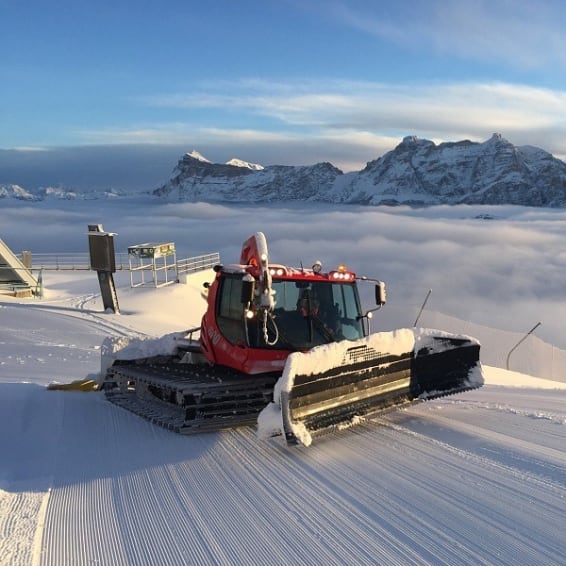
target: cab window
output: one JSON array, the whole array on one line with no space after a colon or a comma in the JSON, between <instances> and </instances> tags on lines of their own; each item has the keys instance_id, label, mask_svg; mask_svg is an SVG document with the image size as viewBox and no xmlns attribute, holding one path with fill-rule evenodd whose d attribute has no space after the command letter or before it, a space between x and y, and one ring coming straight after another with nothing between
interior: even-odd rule
<instances>
[{"instance_id":1,"label":"cab window","mask_svg":"<svg viewBox=\"0 0 566 566\"><path fill-rule=\"evenodd\" d=\"M227 340L233 343L243 342L245 338L243 307L241 300L242 288L242 281L241 276L234 277L226 276L222 279L217 308L217 317L218 327Z\"/></svg>"}]
</instances>

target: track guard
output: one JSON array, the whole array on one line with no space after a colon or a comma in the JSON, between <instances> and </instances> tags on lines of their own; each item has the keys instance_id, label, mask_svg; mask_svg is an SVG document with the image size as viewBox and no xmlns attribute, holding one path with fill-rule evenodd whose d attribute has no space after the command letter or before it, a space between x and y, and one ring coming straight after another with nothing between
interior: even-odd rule
<instances>
[{"instance_id":1,"label":"track guard","mask_svg":"<svg viewBox=\"0 0 566 566\"><path fill-rule=\"evenodd\" d=\"M475 339L427 329L401 329L391 332L376 333L355 342L346 341L317 347L306 353L294 353L289 356L283 375L275 386L274 399L279 401L281 431L289 445L303 444L309 446L312 438L325 432L351 426L365 417L417 402L480 387L484 384L479 359L479 344Z\"/></svg>"}]
</instances>

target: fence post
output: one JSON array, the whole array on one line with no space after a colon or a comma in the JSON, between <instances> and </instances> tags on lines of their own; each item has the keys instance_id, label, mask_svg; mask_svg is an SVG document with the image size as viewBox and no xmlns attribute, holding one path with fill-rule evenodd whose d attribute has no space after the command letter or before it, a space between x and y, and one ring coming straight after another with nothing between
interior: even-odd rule
<instances>
[{"instance_id":1,"label":"fence post","mask_svg":"<svg viewBox=\"0 0 566 566\"><path fill-rule=\"evenodd\" d=\"M506 369L509 370L509 363L510 357L514 350L528 338L528 336L532 334L542 323L538 322L534 327L525 334L509 352L507 356L506 363Z\"/></svg>"},{"instance_id":2,"label":"fence post","mask_svg":"<svg viewBox=\"0 0 566 566\"><path fill-rule=\"evenodd\" d=\"M43 299L43 269L40 269L39 272L37 280L38 292L38 296Z\"/></svg>"},{"instance_id":3,"label":"fence post","mask_svg":"<svg viewBox=\"0 0 566 566\"><path fill-rule=\"evenodd\" d=\"M22 251L21 256L22 254L22 262L26 268L30 269L31 271L32 267L32 255L31 251L25 250L26 251Z\"/></svg>"},{"instance_id":4,"label":"fence post","mask_svg":"<svg viewBox=\"0 0 566 566\"><path fill-rule=\"evenodd\" d=\"M428 300L432 292L432 289L429 289L429 290L422 305L420 310L414 323L413 327L416 327L419 320L425 307Z\"/></svg>"}]
</instances>

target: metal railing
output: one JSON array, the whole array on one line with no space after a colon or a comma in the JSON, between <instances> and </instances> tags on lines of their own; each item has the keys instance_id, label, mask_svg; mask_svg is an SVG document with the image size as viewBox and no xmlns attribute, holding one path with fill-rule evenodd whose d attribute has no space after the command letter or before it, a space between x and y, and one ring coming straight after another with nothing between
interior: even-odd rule
<instances>
[{"instance_id":1,"label":"metal railing","mask_svg":"<svg viewBox=\"0 0 566 566\"><path fill-rule=\"evenodd\" d=\"M32 269L55 270L91 270L90 259L89 253L32 253ZM116 253L116 270L129 270L128 253ZM22 256L19 257L23 261Z\"/></svg>"},{"instance_id":2,"label":"metal railing","mask_svg":"<svg viewBox=\"0 0 566 566\"><path fill-rule=\"evenodd\" d=\"M36 253L32 254L32 270L91 270L90 259L89 253L66 253ZM176 260L176 269L178 274L189 273L211 268L220 262L220 254L217 252ZM125 253L115 253L116 263L116 270L120 271L125 270L130 270L129 254Z\"/></svg>"},{"instance_id":3,"label":"metal railing","mask_svg":"<svg viewBox=\"0 0 566 566\"><path fill-rule=\"evenodd\" d=\"M220 255L217 251L213 253L211 253L184 259L180 259L176 262L178 274L198 272L202 270L209 269L220 263Z\"/></svg>"}]
</instances>

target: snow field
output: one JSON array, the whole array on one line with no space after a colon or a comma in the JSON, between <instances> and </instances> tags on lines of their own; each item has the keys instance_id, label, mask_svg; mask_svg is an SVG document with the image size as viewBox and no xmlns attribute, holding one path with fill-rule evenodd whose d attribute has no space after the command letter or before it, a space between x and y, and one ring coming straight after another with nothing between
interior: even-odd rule
<instances>
[{"instance_id":1,"label":"snow field","mask_svg":"<svg viewBox=\"0 0 566 566\"><path fill-rule=\"evenodd\" d=\"M161 429L107 402L101 393L46 391L49 381L67 382L99 373L101 343L105 336L159 336L198 324L202 310L201 283L162 289L130 289L118 273L121 315L104 315L93 275L61 274L45 300L25 303L2 297L0 310L0 557L12 566L98 563L102 565L220 563L268 563L381 564L517 564L562 564L566 549L562 523L566 512L565 444L566 440L566 384L485 367L486 384L482 389L417 405L318 440L307 449L289 449L278 439L260 439L253 428L184 438Z\"/></svg>"}]
</instances>

